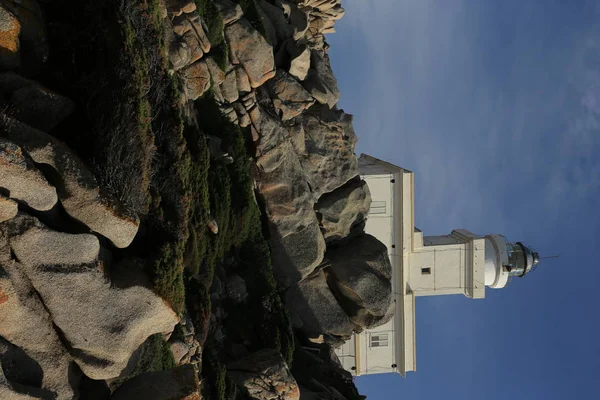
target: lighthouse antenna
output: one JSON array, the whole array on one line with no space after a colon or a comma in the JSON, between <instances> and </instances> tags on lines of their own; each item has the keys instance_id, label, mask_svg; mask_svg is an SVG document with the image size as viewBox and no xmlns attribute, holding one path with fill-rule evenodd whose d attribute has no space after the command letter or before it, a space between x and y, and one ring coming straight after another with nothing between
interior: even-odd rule
<instances>
[{"instance_id":1,"label":"lighthouse antenna","mask_svg":"<svg viewBox=\"0 0 600 400\"><path fill-rule=\"evenodd\" d=\"M559 255L554 255L550 256L540 257L540 259L545 259L558 258L561 256Z\"/></svg>"}]
</instances>

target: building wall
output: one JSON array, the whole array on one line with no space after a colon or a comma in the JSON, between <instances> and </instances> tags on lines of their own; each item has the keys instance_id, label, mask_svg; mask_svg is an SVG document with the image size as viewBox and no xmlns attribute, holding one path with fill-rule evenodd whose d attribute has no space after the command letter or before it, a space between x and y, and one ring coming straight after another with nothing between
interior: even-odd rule
<instances>
[{"instance_id":1,"label":"building wall","mask_svg":"<svg viewBox=\"0 0 600 400\"><path fill-rule=\"evenodd\" d=\"M414 225L413 220L412 173L396 166L368 156L360 155L359 164L362 178L367 182L371 193L372 202L365 228L366 232L374 236L387 247L392 267L392 284L395 295L394 307L401 307L396 309L392 320L382 326L357 334L336 352L344 368L356 375L364 375L384 373L400 373L404 375L406 371L412 371L416 369L414 333L414 294L405 295L407 273L403 274L401 268L402 263L408 264L408 254L411 250ZM422 246L422 236L419 231L417 243ZM407 215L406 221L401 217ZM404 199L406 193L409 199Z\"/></svg>"},{"instance_id":2,"label":"building wall","mask_svg":"<svg viewBox=\"0 0 600 400\"><path fill-rule=\"evenodd\" d=\"M409 286L416 296L436 294L459 294L464 292L465 280L463 269L465 264L465 253L466 249L464 244L447 244L449 245L431 246L425 246L417 252L409 254ZM427 242L428 237L424 237L424 242Z\"/></svg>"},{"instance_id":3,"label":"building wall","mask_svg":"<svg viewBox=\"0 0 600 400\"><path fill-rule=\"evenodd\" d=\"M368 171L372 174L377 171L378 175L363 175L363 179L367 182L371 193L372 205L365 228L366 232L374 236L387 247L393 271L396 270L393 252L394 238L394 184L392 180L394 176L386 171L374 167ZM356 375L365 375L377 373L396 372L392 365L396 363L395 358L396 348L394 319L383 325L373 329L364 331L358 335L354 335L359 347L359 358L357 356Z\"/></svg>"}]
</instances>

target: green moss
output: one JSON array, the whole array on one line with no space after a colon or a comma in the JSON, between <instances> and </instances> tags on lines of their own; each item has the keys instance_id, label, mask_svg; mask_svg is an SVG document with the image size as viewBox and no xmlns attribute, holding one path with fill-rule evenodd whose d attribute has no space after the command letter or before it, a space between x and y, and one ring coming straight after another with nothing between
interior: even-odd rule
<instances>
[{"instance_id":1,"label":"green moss","mask_svg":"<svg viewBox=\"0 0 600 400\"><path fill-rule=\"evenodd\" d=\"M206 378L205 393L203 393L203 398L208 398L216 400L226 400L227 382L226 368L219 357L220 349L216 348L212 343L211 345L206 346L203 352L203 376Z\"/></svg>"},{"instance_id":2,"label":"green moss","mask_svg":"<svg viewBox=\"0 0 600 400\"><path fill-rule=\"evenodd\" d=\"M229 50L228 46L225 41L216 46L211 48L209 55L213 57L214 60L220 68L224 71L226 71L229 65Z\"/></svg>"},{"instance_id":3,"label":"green moss","mask_svg":"<svg viewBox=\"0 0 600 400\"><path fill-rule=\"evenodd\" d=\"M197 11L208 27L208 31L207 35L212 48L213 47L220 45L224 40L223 32L224 28L223 20L221 15L213 0L195 0L197 7Z\"/></svg>"},{"instance_id":4,"label":"green moss","mask_svg":"<svg viewBox=\"0 0 600 400\"><path fill-rule=\"evenodd\" d=\"M141 346L138 360L132 372L126 377L116 384L117 385L138 375L148 372L164 371L175 367L176 365L169 346L164 340L161 334L156 334L149 337Z\"/></svg>"}]
</instances>

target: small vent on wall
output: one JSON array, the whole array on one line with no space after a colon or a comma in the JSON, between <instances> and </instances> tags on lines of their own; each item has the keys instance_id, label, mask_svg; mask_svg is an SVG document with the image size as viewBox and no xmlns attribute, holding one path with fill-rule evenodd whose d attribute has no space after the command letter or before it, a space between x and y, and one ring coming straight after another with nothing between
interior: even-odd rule
<instances>
[{"instance_id":1,"label":"small vent on wall","mask_svg":"<svg viewBox=\"0 0 600 400\"><path fill-rule=\"evenodd\" d=\"M386 214L387 214L387 205L385 201L373 201L370 206L369 215Z\"/></svg>"},{"instance_id":2,"label":"small vent on wall","mask_svg":"<svg viewBox=\"0 0 600 400\"><path fill-rule=\"evenodd\" d=\"M429 267L425 267L421 268L421 271L422 275L430 275L431 273L431 268Z\"/></svg>"}]
</instances>

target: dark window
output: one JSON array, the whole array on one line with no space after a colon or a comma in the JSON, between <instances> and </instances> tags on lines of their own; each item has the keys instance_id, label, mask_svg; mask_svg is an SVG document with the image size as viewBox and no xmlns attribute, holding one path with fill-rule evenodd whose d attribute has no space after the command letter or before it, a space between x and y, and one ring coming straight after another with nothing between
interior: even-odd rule
<instances>
[{"instance_id":1,"label":"dark window","mask_svg":"<svg viewBox=\"0 0 600 400\"><path fill-rule=\"evenodd\" d=\"M429 267L423 267L422 269L421 267L422 275L430 275L431 273L431 268Z\"/></svg>"}]
</instances>

